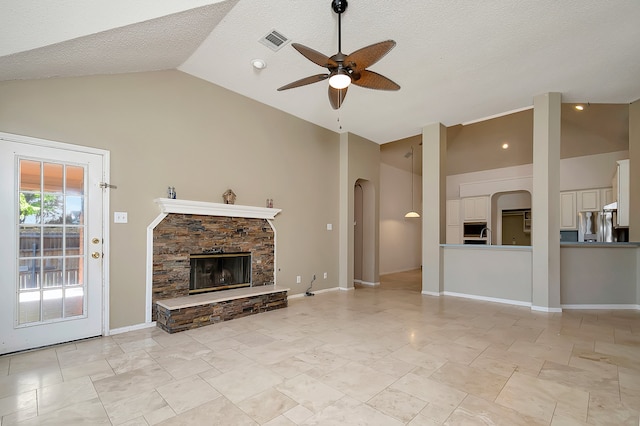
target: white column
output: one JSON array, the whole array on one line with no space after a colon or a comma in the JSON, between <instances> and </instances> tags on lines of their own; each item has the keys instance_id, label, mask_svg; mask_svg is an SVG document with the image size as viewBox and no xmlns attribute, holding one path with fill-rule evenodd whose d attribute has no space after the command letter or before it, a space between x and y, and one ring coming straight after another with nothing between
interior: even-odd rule
<instances>
[{"instance_id":1,"label":"white column","mask_svg":"<svg viewBox=\"0 0 640 426\"><path fill-rule=\"evenodd\" d=\"M444 282L443 251L439 244L444 244L446 225L445 218L446 198L446 127L439 122L423 127L422 136L423 147L422 164L422 267L422 294L441 295L444 290Z\"/></svg>"},{"instance_id":2,"label":"white column","mask_svg":"<svg viewBox=\"0 0 640 426\"><path fill-rule=\"evenodd\" d=\"M548 93L534 97L533 160L532 228L532 310L551 312L561 312L560 297L560 232L559 220L560 157L561 115L561 93Z\"/></svg>"}]
</instances>

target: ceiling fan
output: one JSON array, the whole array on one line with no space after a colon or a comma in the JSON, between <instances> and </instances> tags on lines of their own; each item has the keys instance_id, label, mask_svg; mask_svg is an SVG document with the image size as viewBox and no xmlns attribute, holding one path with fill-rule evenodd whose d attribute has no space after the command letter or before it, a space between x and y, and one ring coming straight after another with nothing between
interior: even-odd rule
<instances>
[{"instance_id":1,"label":"ceiling fan","mask_svg":"<svg viewBox=\"0 0 640 426\"><path fill-rule=\"evenodd\" d=\"M339 109L343 103L347 92L348 86L352 83L358 86L371 89L392 91L401 89L399 85L382 75L366 69L377 62L389 52L397 43L392 40L387 40L364 47L348 55L343 54L341 50L341 14L346 11L348 4L347 0L332 0L331 7L338 16L338 53L329 57L315 50L297 43L291 43L293 47L305 57L319 66L327 68L328 72L307 77L288 84L277 89L281 91L302 86L329 79L329 99L333 109Z\"/></svg>"}]
</instances>

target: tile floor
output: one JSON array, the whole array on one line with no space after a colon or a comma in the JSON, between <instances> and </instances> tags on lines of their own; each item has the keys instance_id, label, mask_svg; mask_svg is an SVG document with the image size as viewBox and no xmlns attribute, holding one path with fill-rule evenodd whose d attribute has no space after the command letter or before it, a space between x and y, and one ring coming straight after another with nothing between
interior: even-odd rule
<instances>
[{"instance_id":1,"label":"tile floor","mask_svg":"<svg viewBox=\"0 0 640 426\"><path fill-rule=\"evenodd\" d=\"M420 272L416 271L385 276L379 288L360 288L350 292L336 291L291 300L288 308L172 335L154 328L0 357L0 413L2 426L43 424L68 425L104 424L125 425L455 425L638 425L640 408L640 311L566 311L561 314L536 313L527 308L448 297L420 296Z\"/></svg>"}]
</instances>

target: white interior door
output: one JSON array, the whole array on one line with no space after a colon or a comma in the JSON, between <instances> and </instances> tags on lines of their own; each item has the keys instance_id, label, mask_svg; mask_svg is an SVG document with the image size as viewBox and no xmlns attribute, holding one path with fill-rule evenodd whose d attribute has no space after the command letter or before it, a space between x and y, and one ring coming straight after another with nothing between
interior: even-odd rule
<instances>
[{"instance_id":1,"label":"white interior door","mask_svg":"<svg viewBox=\"0 0 640 426\"><path fill-rule=\"evenodd\" d=\"M0 245L0 353L6 353L90 337L103 334L103 191L99 184L103 181L103 155L52 146L42 146L18 141L0 140L0 220L2 235Z\"/></svg>"}]
</instances>

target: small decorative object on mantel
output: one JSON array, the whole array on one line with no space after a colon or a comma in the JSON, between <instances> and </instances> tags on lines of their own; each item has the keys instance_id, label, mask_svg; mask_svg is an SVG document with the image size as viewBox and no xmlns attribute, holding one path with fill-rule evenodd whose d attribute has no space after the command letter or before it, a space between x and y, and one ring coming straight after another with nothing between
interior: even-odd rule
<instances>
[{"instance_id":1,"label":"small decorative object on mantel","mask_svg":"<svg viewBox=\"0 0 640 426\"><path fill-rule=\"evenodd\" d=\"M223 194L223 198L224 204L235 204L236 196L236 194L230 189L229 189Z\"/></svg>"},{"instance_id":2,"label":"small decorative object on mantel","mask_svg":"<svg viewBox=\"0 0 640 426\"><path fill-rule=\"evenodd\" d=\"M173 187L169 186L167 192L167 198L172 199L176 199L176 196L175 187Z\"/></svg>"},{"instance_id":3,"label":"small decorative object on mantel","mask_svg":"<svg viewBox=\"0 0 640 426\"><path fill-rule=\"evenodd\" d=\"M269 208L273 208L273 199L269 199L269 197L266 201L266 207Z\"/></svg>"}]
</instances>

